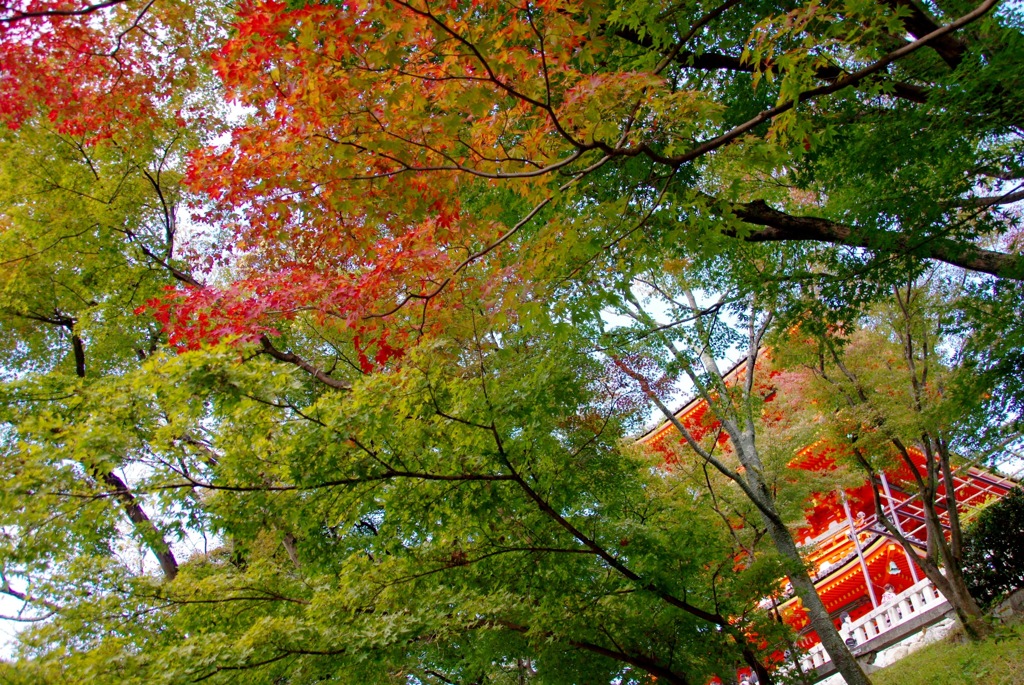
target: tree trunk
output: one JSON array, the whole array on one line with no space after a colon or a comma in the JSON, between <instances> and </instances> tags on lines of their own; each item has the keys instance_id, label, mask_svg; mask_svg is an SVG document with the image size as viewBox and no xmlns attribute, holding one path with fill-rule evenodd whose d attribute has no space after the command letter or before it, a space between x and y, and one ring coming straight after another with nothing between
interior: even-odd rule
<instances>
[{"instance_id":1,"label":"tree trunk","mask_svg":"<svg viewBox=\"0 0 1024 685\"><path fill-rule=\"evenodd\" d=\"M744 434L739 434L733 440L739 458L745 469L747 480L756 496L761 500L759 510L776 550L789 562L792 570L789 575L790 581L808 613L810 623L836 668L848 685L870 685L870 681L841 637L819 596L809 575L792 535L779 516L769 488L762 477L762 467L752 430Z\"/></svg>"},{"instance_id":2,"label":"tree trunk","mask_svg":"<svg viewBox=\"0 0 1024 685\"><path fill-rule=\"evenodd\" d=\"M113 488L114 494L122 502L126 514L142 535L148 547L157 559L166 580L174 580L178 571L178 562L162 534L143 509L122 479L112 472L102 473L102 480L109 486Z\"/></svg>"},{"instance_id":3,"label":"tree trunk","mask_svg":"<svg viewBox=\"0 0 1024 685\"><path fill-rule=\"evenodd\" d=\"M920 555L917 548L902 532L884 510L878 490L878 479L873 471L869 470L873 486L873 495L877 517L890 536L900 543L904 550L917 564L940 593L950 602L959 621L969 639L979 639L990 631L984 620L984 614L966 586L959 558L954 556L950 546L945 539L939 516L927 487L919 488L926 526L927 550L924 555ZM941 571L937 560L940 556L946 569L946 574Z\"/></svg>"},{"instance_id":4,"label":"tree trunk","mask_svg":"<svg viewBox=\"0 0 1024 685\"><path fill-rule=\"evenodd\" d=\"M991 631L984 621L984 613L970 593L959 567L955 564L945 563L945 575L933 560L927 557L921 558L916 555L911 548L912 556L917 559L918 564L926 576L951 605L967 637L972 640L980 639ZM947 556L943 539L938 545L943 557Z\"/></svg>"},{"instance_id":5,"label":"tree trunk","mask_svg":"<svg viewBox=\"0 0 1024 685\"><path fill-rule=\"evenodd\" d=\"M174 580L178 571L178 563L170 547L162 533L145 512L125 482L112 471L105 472L100 469L93 468L94 475L105 484L113 489L113 495L121 502L128 517L143 537L148 547L157 559L166 580ZM86 378L86 367L85 348L82 338L74 332L75 318L65 317L57 323L68 328L72 334L72 346L75 363L76 375L80 378Z\"/></svg>"},{"instance_id":6,"label":"tree trunk","mask_svg":"<svg viewBox=\"0 0 1024 685\"><path fill-rule=\"evenodd\" d=\"M943 593L953 606L959 621L969 639L976 640L983 638L990 632L990 627L984 620L984 613L970 592L963 577L958 565L947 566L946 580L949 586L949 594Z\"/></svg>"},{"instance_id":7,"label":"tree trunk","mask_svg":"<svg viewBox=\"0 0 1024 685\"><path fill-rule=\"evenodd\" d=\"M781 555L796 568L788 575L795 592L802 601L804 607L807 611L811 626L818 635L825 650L848 685L870 685L870 681L839 634L828 612L817 593L813 583L805 568L803 560L788 529L763 517L776 548Z\"/></svg>"}]
</instances>

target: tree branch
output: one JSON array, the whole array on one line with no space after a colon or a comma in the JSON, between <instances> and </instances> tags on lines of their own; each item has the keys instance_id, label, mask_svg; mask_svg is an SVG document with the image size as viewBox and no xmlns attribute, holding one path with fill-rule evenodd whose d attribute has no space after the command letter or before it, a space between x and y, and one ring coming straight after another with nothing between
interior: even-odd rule
<instances>
[{"instance_id":1,"label":"tree branch","mask_svg":"<svg viewBox=\"0 0 1024 685\"><path fill-rule=\"evenodd\" d=\"M919 39L939 29L939 25L913 0L887 0L887 4L896 9L904 10L905 14L902 20L905 28L914 38ZM930 42L929 47L935 51L951 69L955 69L961 62L966 49L965 44L954 36L948 35L942 35Z\"/></svg>"},{"instance_id":2,"label":"tree branch","mask_svg":"<svg viewBox=\"0 0 1024 685\"><path fill-rule=\"evenodd\" d=\"M575 648L610 658L617 661L639 667L657 678L673 685L688 685L689 681L685 676L674 671L651 658L640 654L630 653L620 649L611 649L588 641L567 639L565 643ZM529 627L503 620L492 620L491 623L515 632L526 634L530 632ZM559 639L557 635L549 632L538 635L533 633L538 637Z\"/></svg>"},{"instance_id":3,"label":"tree branch","mask_svg":"<svg viewBox=\"0 0 1024 685\"><path fill-rule=\"evenodd\" d=\"M743 61L740 57L727 54L708 51L698 53L684 50L676 50L672 56L672 61L684 67L704 71L728 71L746 73L752 73L767 65L756 65ZM905 82L889 82L896 97L921 104L927 103L929 89ZM650 49L655 47L650 35L641 36L636 29L625 27L616 29L614 35L638 46ZM815 69L814 75L818 79L832 84L844 75L843 70L835 66L822 66Z\"/></svg>"},{"instance_id":4,"label":"tree branch","mask_svg":"<svg viewBox=\"0 0 1024 685\"><path fill-rule=\"evenodd\" d=\"M294 353L281 351L275 347L267 335L261 335L259 341L261 345L261 352L277 360L294 365L311 375L322 383L330 387L341 390L351 390L352 386L347 380L335 378Z\"/></svg>"},{"instance_id":5,"label":"tree branch","mask_svg":"<svg viewBox=\"0 0 1024 685\"><path fill-rule=\"evenodd\" d=\"M160 532L139 504L136 498L121 478L111 471L102 474L103 481L113 489L112 495L121 500L126 513L134 525L140 529L152 531L155 538L147 544L150 549L157 558L164 576L168 580L172 580L176 577L178 570L178 563L172 551Z\"/></svg>"},{"instance_id":6,"label":"tree branch","mask_svg":"<svg viewBox=\"0 0 1024 685\"><path fill-rule=\"evenodd\" d=\"M4 17L0 17L0 24L13 24L17 22L40 18L55 17L63 17L82 16L94 13L100 10L122 4L129 0L106 0L103 2L93 4L77 9L61 9L30 11L14 11L10 16Z\"/></svg>"},{"instance_id":7,"label":"tree branch","mask_svg":"<svg viewBox=\"0 0 1024 685\"><path fill-rule=\"evenodd\" d=\"M1014 280L1024 280L1024 256L999 252L978 247L970 243L942 237L925 238L916 244L904 233L860 231L846 225L819 217L795 216L775 210L761 199L752 202L732 205L731 209L743 221L766 228L741 236L749 242L798 241L813 241L868 249L903 255L914 255L943 262L969 270ZM723 232L730 237L739 237L740 233L733 228Z\"/></svg>"}]
</instances>

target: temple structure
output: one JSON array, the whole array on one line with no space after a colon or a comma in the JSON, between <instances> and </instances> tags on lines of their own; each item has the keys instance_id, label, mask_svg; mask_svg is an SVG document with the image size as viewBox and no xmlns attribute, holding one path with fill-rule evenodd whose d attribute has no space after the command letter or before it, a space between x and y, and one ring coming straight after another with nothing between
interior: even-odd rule
<instances>
[{"instance_id":1,"label":"temple structure","mask_svg":"<svg viewBox=\"0 0 1024 685\"><path fill-rule=\"evenodd\" d=\"M924 509L913 484L913 476L907 464L880 474L879 486L866 482L851 488L823 488L807 502L806 525L796 534L797 543L806 553L805 558L819 594L841 634L857 656L874 654L943 619L951 608L904 549L878 521L872 489L878 487L884 510L900 532L923 552L926 544ZM991 499L1003 497L1018 485L1014 481L967 464L955 468L951 485L940 481L936 505L944 528L948 531L948 512L943 504L947 487L952 487L961 514ZM819 679L834 672L815 632L811 628L800 600L784 586L779 596L765 599L763 609L774 612L798 633L797 648L803 653L796 662L806 672L815 671ZM826 475L835 469L834 450L822 440L801 450L788 465L793 468L821 473L823 485L831 481ZM703 400L694 399L680 409L675 416L698 439L716 427ZM666 450L669 441L675 445L686 444L671 423L665 422L643 435L638 442L667 453L679 453L677 448ZM926 457L916 449L909 450L916 467L924 471Z\"/></svg>"}]
</instances>

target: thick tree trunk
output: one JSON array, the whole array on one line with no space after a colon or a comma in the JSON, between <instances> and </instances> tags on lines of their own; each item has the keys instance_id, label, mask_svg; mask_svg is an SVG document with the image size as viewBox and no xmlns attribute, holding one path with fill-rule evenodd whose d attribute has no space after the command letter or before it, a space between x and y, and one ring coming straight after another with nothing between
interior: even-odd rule
<instances>
[{"instance_id":1,"label":"thick tree trunk","mask_svg":"<svg viewBox=\"0 0 1024 685\"><path fill-rule=\"evenodd\" d=\"M762 685L772 685L776 682L773 673L767 669L765 665L757 658L752 649L746 647L743 652L744 660L751 668L757 677L758 681Z\"/></svg>"},{"instance_id":2,"label":"thick tree trunk","mask_svg":"<svg viewBox=\"0 0 1024 685\"><path fill-rule=\"evenodd\" d=\"M964 580L958 560L954 558L948 543L945 539L938 513L933 503L925 502L924 510L928 540L929 554L917 561L929 579L951 604L963 629L970 639L978 639L988 632L982 620L984 615L979 606L970 593ZM937 558L941 558L944 568L940 569Z\"/></svg>"},{"instance_id":3,"label":"thick tree trunk","mask_svg":"<svg viewBox=\"0 0 1024 685\"><path fill-rule=\"evenodd\" d=\"M975 600L971 595L959 570L954 566L947 566L945 575L936 563L926 558L918 558L918 564L927 577L941 594L948 600L968 638L973 639L979 639L989 632L988 627L984 621L984 614Z\"/></svg>"}]
</instances>

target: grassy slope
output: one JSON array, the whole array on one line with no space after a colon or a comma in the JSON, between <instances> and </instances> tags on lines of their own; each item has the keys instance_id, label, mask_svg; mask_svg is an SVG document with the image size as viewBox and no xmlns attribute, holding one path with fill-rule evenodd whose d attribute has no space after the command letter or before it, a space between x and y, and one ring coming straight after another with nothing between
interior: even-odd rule
<instances>
[{"instance_id":1,"label":"grassy slope","mask_svg":"<svg viewBox=\"0 0 1024 685\"><path fill-rule=\"evenodd\" d=\"M1012 629L1005 628L998 631L996 635L976 644L954 644L944 641L930 645L906 657L894 665L872 674L871 679L875 685L1024 685L1024 626L1019 625Z\"/></svg>"}]
</instances>

